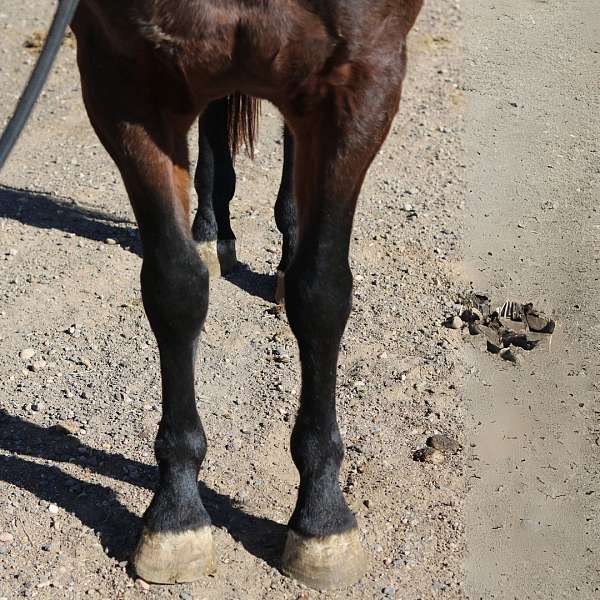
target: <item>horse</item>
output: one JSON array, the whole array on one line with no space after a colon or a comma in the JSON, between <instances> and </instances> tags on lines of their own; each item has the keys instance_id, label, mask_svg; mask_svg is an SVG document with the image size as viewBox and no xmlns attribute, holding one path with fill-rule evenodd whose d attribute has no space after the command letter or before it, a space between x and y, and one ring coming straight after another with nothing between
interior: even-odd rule
<instances>
[{"instance_id":1,"label":"horse","mask_svg":"<svg viewBox=\"0 0 600 600\"><path fill-rule=\"evenodd\" d=\"M339 474L344 452L336 415L336 374L339 346L351 309L352 278L348 258L354 212L365 174L387 135L399 105L406 64L406 38L422 7L420 0L81 0L72 22L85 107L94 130L119 169L138 224L143 250L141 285L144 308L158 346L162 383L162 414L154 445L159 471L158 487L143 517L143 529L131 560L138 577L152 583L190 582L215 571L216 565L210 518L199 495L198 474L208 446L195 401L194 366L198 341L208 309L210 270L216 271L215 257L225 271L234 259L234 238L227 219L226 201L211 215L210 198L232 196L232 165L224 139L223 99L234 103L228 131L252 138L253 99L266 99L278 108L287 126L288 161L283 196L293 196L294 211L280 202L284 243L280 268L288 320L299 347L302 380L299 406L289 446L300 480L296 504L289 521L281 565L282 572L311 587L323 590L351 585L363 575L367 564L356 520L340 489ZM200 116L200 166L195 178L200 197L198 217L190 224L190 164L186 134Z\"/></svg>"}]
</instances>

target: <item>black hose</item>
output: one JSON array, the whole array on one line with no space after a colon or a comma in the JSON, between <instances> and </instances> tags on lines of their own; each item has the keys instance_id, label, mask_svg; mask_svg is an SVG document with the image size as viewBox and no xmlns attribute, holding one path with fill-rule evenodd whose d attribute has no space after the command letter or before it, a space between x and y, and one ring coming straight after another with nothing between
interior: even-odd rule
<instances>
[{"instance_id":1,"label":"black hose","mask_svg":"<svg viewBox=\"0 0 600 600\"><path fill-rule=\"evenodd\" d=\"M43 48L26 87L21 96L14 113L0 139L0 171L3 166L21 133L29 117L33 107L40 94L64 37L66 30L72 19L78 4L80 0L60 0Z\"/></svg>"}]
</instances>

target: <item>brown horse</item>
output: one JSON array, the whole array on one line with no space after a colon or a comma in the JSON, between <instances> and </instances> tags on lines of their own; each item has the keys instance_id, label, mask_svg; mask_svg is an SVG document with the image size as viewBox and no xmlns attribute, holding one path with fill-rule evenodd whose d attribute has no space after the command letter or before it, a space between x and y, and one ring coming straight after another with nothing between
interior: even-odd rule
<instances>
[{"instance_id":1,"label":"brown horse","mask_svg":"<svg viewBox=\"0 0 600 600\"><path fill-rule=\"evenodd\" d=\"M350 585L363 573L366 564L355 520L337 482L344 450L336 419L335 392L339 344L350 312L352 280L348 256L354 210L365 174L386 136L398 108L406 61L406 37L418 14L423 0L82 0L72 24L78 43L78 60L86 109L98 136L120 169L139 225L144 252L141 281L144 306L157 342L161 361L163 410L155 446L160 475L159 485L144 518L144 528L132 561L139 576L151 582L188 582L214 570L215 562L209 517L198 494L197 475L206 451L206 440L195 403L194 366L197 342L208 308L209 272L192 233L189 214L188 129L212 101L236 94L270 100L280 110L294 137L294 193L297 209L297 245L285 273L285 299L289 322L298 342L302 371L302 397L291 441L291 454L301 476L297 503L290 520L281 570L314 588Z\"/></svg>"}]
</instances>

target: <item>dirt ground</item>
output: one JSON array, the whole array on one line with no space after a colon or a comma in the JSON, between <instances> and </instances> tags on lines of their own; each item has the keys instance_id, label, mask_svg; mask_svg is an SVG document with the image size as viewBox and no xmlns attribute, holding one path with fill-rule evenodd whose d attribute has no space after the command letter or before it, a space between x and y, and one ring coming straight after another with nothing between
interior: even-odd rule
<instances>
[{"instance_id":1,"label":"dirt ground","mask_svg":"<svg viewBox=\"0 0 600 600\"><path fill-rule=\"evenodd\" d=\"M493 3L466 3L464 29L466 106L465 112L466 192L464 268L469 280L500 302L510 300L531 301L557 318L558 326L550 351L532 350L517 370L485 352L466 350L465 427L469 439L465 475L469 493L464 515L468 551L465 565L467 594L470 599L513 598L600 598L599 450L600 330L598 323L599 299L600 161L597 153L600 136L600 6L596 0L573 2L541 2L501 0Z\"/></svg>"},{"instance_id":2,"label":"dirt ground","mask_svg":"<svg viewBox=\"0 0 600 600\"><path fill-rule=\"evenodd\" d=\"M547 85L567 82L531 60L519 81L520 96L495 72L528 30L516 29L512 41L492 38L499 16L524 24L555 9L557 2L496 2L498 14L476 2L463 9L456 0L430 0L410 38L410 64L400 113L363 189L355 224L351 261L355 279L354 306L343 343L339 371L338 406L347 451L341 481L359 522L371 560L368 576L350 590L322 593L307 590L281 575L277 567L298 481L288 450L299 386L297 350L285 319L270 314L280 240L272 217L282 158L279 116L273 107L264 104L256 161L239 158L233 225L242 266L231 276L211 283L211 304L197 369L198 404L210 445L201 473L202 496L213 519L219 562L217 575L186 586L147 586L134 579L126 566L156 481L153 442L160 414L160 385L156 348L140 303L140 241L119 175L90 128L82 105L73 45L65 45L34 114L0 181L0 599L27 598L333 599L592 598L597 592L597 481L596 408L598 399L597 254L598 217L592 201L598 172L592 131L585 131L586 114L593 114L593 89L587 83L569 93L585 98L562 118L567 96L540 108ZM550 353L538 352L518 368L493 361L465 332L444 327L446 317L460 312L470 283L500 298L546 300L561 324ZM49 23L54 1L4 0L0 9L0 126L11 112L37 54L24 43ZM412 455L435 432L457 439L465 449L437 464L415 462ZM571 61L590 77L598 56L587 38L574 35L586 14L580 13L568 41L582 49ZM519 412L495 428L492 423L517 396ZM539 40L555 40L557 57L567 52L550 27ZM544 480L547 494L569 498L544 501L536 477ZM514 186L493 164L518 174ZM535 154L527 152L533 135L543 140ZM536 519L542 506L549 517L543 528ZM66 421L71 429L69 436L55 428ZM543 271L554 264L551 287ZM533 73L549 72L530 87ZM501 124L513 133L501 139ZM548 55L535 51L542 65Z\"/></svg>"}]
</instances>

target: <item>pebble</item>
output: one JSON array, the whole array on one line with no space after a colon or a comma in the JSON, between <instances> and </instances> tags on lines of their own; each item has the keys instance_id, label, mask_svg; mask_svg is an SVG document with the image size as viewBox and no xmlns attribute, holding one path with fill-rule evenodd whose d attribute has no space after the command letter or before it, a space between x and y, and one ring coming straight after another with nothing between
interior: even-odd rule
<instances>
[{"instance_id":1,"label":"pebble","mask_svg":"<svg viewBox=\"0 0 600 600\"><path fill-rule=\"evenodd\" d=\"M25 361L31 360L36 353L35 349L30 348L29 348L22 350L20 353L20 358Z\"/></svg>"},{"instance_id":2,"label":"pebble","mask_svg":"<svg viewBox=\"0 0 600 600\"><path fill-rule=\"evenodd\" d=\"M501 358L514 364L518 364L518 363L522 362L522 358L514 349L510 348L505 348L499 351L499 355L500 353Z\"/></svg>"},{"instance_id":3,"label":"pebble","mask_svg":"<svg viewBox=\"0 0 600 600\"><path fill-rule=\"evenodd\" d=\"M52 514L58 514L59 510L58 506L55 504L50 504L48 508L48 511Z\"/></svg>"},{"instance_id":4,"label":"pebble","mask_svg":"<svg viewBox=\"0 0 600 600\"><path fill-rule=\"evenodd\" d=\"M117 243L117 241L115 239L111 238L106 238L105 243L108 245L116 245Z\"/></svg>"},{"instance_id":5,"label":"pebble","mask_svg":"<svg viewBox=\"0 0 600 600\"><path fill-rule=\"evenodd\" d=\"M453 439L448 436L441 434L430 436L427 440L427 446L431 447L437 450L444 452L457 453L461 448L460 443Z\"/></svg>"},{"instance_id":6,"label":"pebble","mask_svg":"<svg viewBox=\"0 0 600 600\"><path fill-rule=\"evenodd\" d=\"M92 364L90 360L86 357L80 357L80 364L84 366L88 369L90 369L92 368Z\"/></svg>"},{"instance_id":7,"label":"pebble","mask_svg":"<svg viewBox=\"0 0 600 600\"><path fill-rule=\"evenodd\" d=\"M139 577L136 581L136 585L143 590L144 590L146 591L150 589L150 585L145 581L143 579L139 579Z\"/></svg>"},{"instance_id":8,"label":"pebble","mask_svg":"<svg viewBox=\"0 0 600 600\"><path fill-rule=\"evenodd\" d=\"M0 543L7 544L9 544L13 542L14 538L13 534L9 532L1 532L0 535Z\"/></svg>"},{"instance_id":9,"label":"pebble","mask_svg":"<svg viewBox=\"0 0 600 600\"><path fill-rule=\"evenodd\" d=\"M395 598L396 592L395 588L391 586L387 586L382 589L382 592L386 598Z\"/></svg>"},{"instance_id":10,"label":"pebble","mask_svg":"<svg viewBox=\"0 0 600 600\"><path fill-rule=\"evenodd\" d=\"M462 319L458 316L454 316L449 323L449 327L452 329L458 330L462 328L464 323Z\"/></svg>"},{"instance_id":11,"label":"pebble","mask_svg":"<svg viewBox=\"0 0 600 600\"><path fill-rule=\"evenodd\" d=\"M30 370L34 372L38 372L44 370L47 366L47 365L46 361L42 360L37 360L39 361L36 361L30 365Z\"/></svg>"},{"instance_id":12,"label":"pebble","mask_svg":"<svg viewBox=\"0 0 600 600\"><path fill-rule=\"evenodd\" d=\"M441 451L431 447L426 447L416 451L413 456L414 460L421 462L425 462L433 464L442 464L445 460L445 456Z\"/></svg>"},{"instance_id":13,"label":"pebble","mask_svg":"<svg viewBox=\"0 0 600 600\"><path fill-rule=\"evenodd\" d=\"M186 591L182 591L179 595L180 600L193 600L193 597L191 593Z\"/></svg>"},{"instance_id":14,"label":"pebble","mask_svg":"<svg viewBox=\"0 0 600 600\"><path fill-rule=\"evenodd\" d=\"M46 406L44 402L40 401L31 405L31 409L36 412L40 412L44 410Z\"/></svg>"},{"instance_id":15,"label":"pebble","mask_svg":"<svg viewBox=\"0 0 600 600\"><path fill-rule=\"evenodd\" d=\"M55 424L54 428L56 431L66 435L73 435L77 434L79 428L78 424L74 421L70 420L62 420Z\"/></svg>"},{"instance_id":16,"label":"pebble","mask_svg":"<svg viewBox=\"0 0 600 600\"><path fill-rule=\"evenodd\" d=\"M248 492L243 489L240 489L235 495L233 499L236 504L241 505L242 505L247 501L248 497Z\"/></svg>"}]
</instances>

